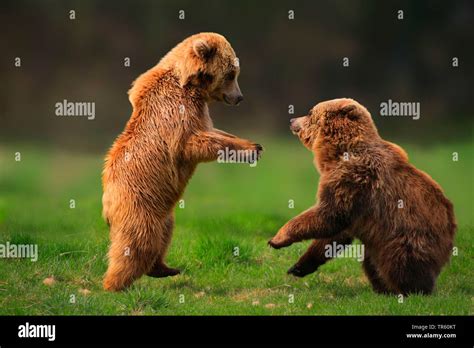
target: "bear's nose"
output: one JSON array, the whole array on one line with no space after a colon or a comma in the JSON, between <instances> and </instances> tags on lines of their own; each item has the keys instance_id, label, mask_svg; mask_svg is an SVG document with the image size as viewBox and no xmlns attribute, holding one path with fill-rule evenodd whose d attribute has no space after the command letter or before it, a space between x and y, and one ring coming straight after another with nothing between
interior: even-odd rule
<instances>
[{"instance_id":1,"label":"bear's nose","mask_svg":"<svg viewBox=\"0 0 474 348\"><path fill-rule=\"evenodd\" d=\"M298 132L300 129L300 127L296 121L298 120L296 118L292 118L291 120L290 118L290 129L294 132Z\"/></svg>"},{"instance_id":2,"label":"bear's nose","mask_svg":"<svg viewBox=\"0 0 474 348\"><path fill-rule=\"evenodd\" d=\"M236 100L236 104L238 104L243 101L244 98L243 95L239 95Z\"/></svg>"}]
</instances>

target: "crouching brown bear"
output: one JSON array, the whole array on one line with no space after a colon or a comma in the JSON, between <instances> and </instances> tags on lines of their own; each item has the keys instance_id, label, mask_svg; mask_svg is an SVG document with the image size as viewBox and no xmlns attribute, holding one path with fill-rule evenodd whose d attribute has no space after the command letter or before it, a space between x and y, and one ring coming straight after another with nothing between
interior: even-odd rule
<instances>
[{"instance_id":1,"label":"crouching brown bear","mask_svg":"<svg viewBox=\"0 0 474 348\"><path fill-rule=\"evenodd\" d=\"M309 115L291 120L291 129L308 149L312 150L315 156L315 164L320 174L320 178L316 205L287 222L269 242L270 246L278 249L303 240L315 239L306 252L288 272L300 278L312 272L330 259L325 254L327 244L350 244L354 238L360 239L365 249L363 268L375 291L381 293L407 294L412 293L430 294L433 290L438 274L450 258L456 226L452 203L444 196L442 189L430 176L411 165L406 154L399 146L383 140L379 135L369 112L362 105L351 99L335 99L318 104L310 110Z\"/></svg>"},{"instance_id":2,"label":"crouching brown bear","mask_svg":"<svg viewBox=\"0 0 474 348\"><path fill-rule=\"evenodd\" d=\"M243 98L237 80L240 70L234 50L224 37L215 33L200 33L186 39L170 51L157 65L138 77L128 94L133 110L130 120L108 153L103 173L103 215L110 227L111 246L109 252L109 265L103 284L105 289L114 291L123 289L144 274L154 277L164 277L178 274L179 270L166 266L165 255L171 240L174 221L173 210L182 194L198 163L217 160L220 152L225 149L246 154L246 160L252 162L258 159L262 150L261 146L214 128L209 114L208 105L211 101L221 101L233 105L239 104Z\"/></svg>"}]
</instances>

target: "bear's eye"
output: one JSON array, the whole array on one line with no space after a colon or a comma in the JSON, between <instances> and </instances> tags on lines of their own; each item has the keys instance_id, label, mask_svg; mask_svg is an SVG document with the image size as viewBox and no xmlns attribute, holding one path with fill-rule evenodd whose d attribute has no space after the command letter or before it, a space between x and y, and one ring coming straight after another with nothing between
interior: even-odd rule
<instances>
[{"instance_id":1,"label":"bear's eye","mask_svg":"<svg viewBox=\"0 0 474 348\"><path fill-rule=\"evenodd\" d=\"M225 80L230 81L232 81L235 77L235 72L233 71L228 73L225 76Z\"/></svg>"},{"instance_id":2,"label":"bear's eye","mask_svg":"<svg viewBox=\"0 0 474 348\"><path fill-rule=\"evenodd\" d=\"M198 83L204 86L207 86L212 83L214 79L212 75L207 73L201 72L199 72L197 76Z\"/></svg>"}]
</instances>

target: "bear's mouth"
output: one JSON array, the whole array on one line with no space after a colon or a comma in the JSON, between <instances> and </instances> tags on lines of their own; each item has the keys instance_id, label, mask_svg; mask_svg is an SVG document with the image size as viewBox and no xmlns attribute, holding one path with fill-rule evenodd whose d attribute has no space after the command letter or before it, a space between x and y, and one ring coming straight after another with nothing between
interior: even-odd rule
<instances>
[{"instance_id":1,"label":"bear's mouth","mask_svg":"<svg viewBox=\"0 0 474 348\"><path fill-rule=\"evenodd\" d=\"M227 105L234 105L228 100L227 95L223 94L223 97L222 97L224 101Z\"/></svg>"},{"instance_id":2,"label":"bear's mouth","mask_svg":"<svg viewBox=\"0 0 474 348\"><path fill-rule=\"evenodd\" d=\"M294 135L299 135L300 130L301 132L301 127L299 127L299 126L295 124L291 124L290 127L290 129Z\"/></svg>"}]
</instances>

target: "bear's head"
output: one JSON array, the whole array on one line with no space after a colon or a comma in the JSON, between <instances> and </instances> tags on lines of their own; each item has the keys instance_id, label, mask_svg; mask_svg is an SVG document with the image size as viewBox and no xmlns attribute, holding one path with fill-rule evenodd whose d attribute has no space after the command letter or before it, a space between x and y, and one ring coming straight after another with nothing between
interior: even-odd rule
<instances>
[{"instance_id":1,"label":"bear's head","mask_svg":"<svg viewBox=\"0 0 474 348\"><path fill-rule=\"evenodd\" d=\"M344 151L356 144L365 141L378 138L378 133L370 114L366 108L353 99L345 98L326 101L319 103L310 110L308 115L296 118L290 119L290 128L294 134L298 136L304 145L310 150L315 151L323 147L327 147L331 146Z\"/></svg>"},{"instance_id":2,"label":"bear's head","mask_svg":"<svg viewBox=\"0 0 474 348\"><path fill-rule=\"evenodd\" d=\"M243 96L239 87L237 79L240 71L239 61L233 49L224 36L214 33L201 33L192 36L185 40L181 45L176 48L180 55L174 59L180 76L180 82L183 87L188 86L200 89L205 98L209 101L222 101L230 105L237 105L243 100Z\"/></svg>"}]
</instances>

